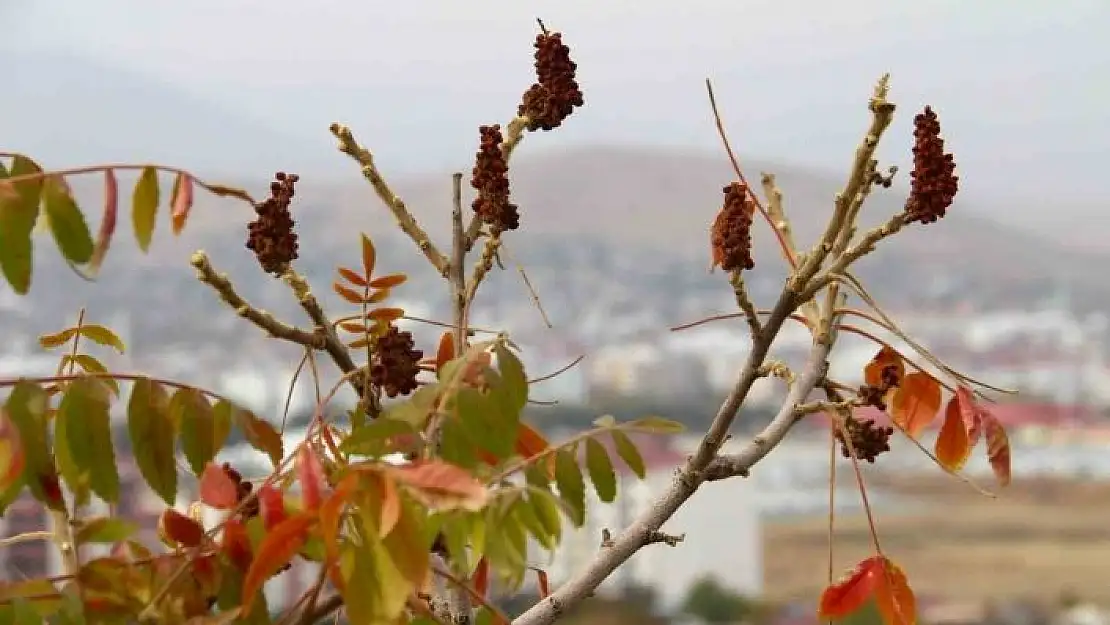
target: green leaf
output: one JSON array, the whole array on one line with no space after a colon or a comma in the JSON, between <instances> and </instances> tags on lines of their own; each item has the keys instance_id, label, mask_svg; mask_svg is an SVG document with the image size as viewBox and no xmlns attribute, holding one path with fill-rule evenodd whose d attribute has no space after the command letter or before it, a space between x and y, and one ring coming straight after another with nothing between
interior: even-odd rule
<instances>
[{"instance_id":1,"label":"green leaf","mask_svg":"<svg viewBox=\"0 0 1110 625\"><path fill-rule=\"evenodd\" d=\"M477 453L478 444L472 439L465 424L459 419L445 419L442 424L440 431L440 447L439 452L442 460L466 469L472 469L480 463Z\"/></svg>"},{"instance_id":2,"label":"green leaf","mask_svg":"<svg viewBox=\"0 0 1110 625\"><path fill-rule=\"evenodd\" d=\"M640 479L644 479L646 475L646 469L644 461L636 446L628 436L623 432L619 430L613 430L609 432L613 440L615 448L618 454L623 461Z\"/></svg>"},{"instance_id":3,"label":"green leaf","mask_svg":"<svg viewBox=\"0 0 1110 625\"><path fill-rule=\"evenodd\" d=\"M493 350L501 376L504 392L509 402L508 406L517 417L526 405L528 397L528 381L522 363L513 352L501 344L496 344Z\"/></svg>"},{"instance_id":4,"label":"green leaf","mask_svg":"<svg viewBox=\"0 0 1110 625\"><path fill-rule=\"evenodd\" d=\"M550 551L558 544L555 538L547 528L540 520L533 505L521 495L515 498L510 513L515 516L520 524L531 534L542 547Z\"/></svg>"},{"instance_id":5,"label":"green leaf","mask_svg":"<svg viewBox=\"0 0 1110 625\"><path fill-rule=\"evenodd\" d=\"M198 476L202 474L206 465L215 458L229 432L231 417L230 405L226 408L220 408L221 416L217 416L216 410L199 390L188 388L182 388L174 393L174 420L179 428L182 449L193 473Z\"/></svg>"},{"instance_id":6,"label":"green leaf","mask_svg":"<svg viewBox=\"0 0 1110 625\"><path fill-rule=\"evenodd\" d=\"M562 532L562 524L559 514L560 507L556 499L548 489L534 488L529 490L528 500L544 530L552 537L555 547L561 542Z\"/></svg>"},{"instance_id":7,"label":"green leaf","mask_svg":"<svg viewBox=\"0 0 1110 625\"><path fill-rule=\"evenodd\" d=\"M339 446L340 450L346 453L374 457L379 457L393 452L390 439L397 436L417 434L415 429L409 422L384 417L384 416L366 424L354 431L341 442Z\"/></svg>"},{"instance_id":8,"label":"green leaf","mask_svg":"<svg viewBox=\"0 0 1110 625\"><path fill-rule=\"evenodd\" d=\"M92 236L85 218L62 180L52 178L46 183L43 196L43 202L49 226L59 250L64 258L75 264L85 264L91 260L94 247Z\"/></svg>"},{"instance_id":9,"label":"green leaf","mask_svg":"<svg viewBox=\"0 0 1110 625\"><path fill-rule=\"evenodd\" d=\"M484 393L474 388L459 388L453 399L458 419L472 440L484 449L500 459L506 458L513 454L517 428L519 411L508 412L498 399L489 393Z\"/></svg>"},{"instance_id":10,"label":"green leaf","mask_svg":"<svg viewBox=\"0 0 1110 625\"><path fill-rule=\"evenodd\" d=\"M365 541L358 547L353 546L343 553L340 559L340 568L349 590L345 594L347 615L352 623L394 623L402 613L408 596L413 591L413 586L397 567L382 542L371 528L364 528L360 533Z\"/></svg>"},{"instance_id":11,"label":"green leaf","mask_svg":"<svg viewBox=\"0 0 1110 625\"><path fill-rule=\"evenodd\" d=\"M615 500L617 484L615 472L607 451L602 444L593 438L587 438L586 443L586 459L587 469L599 498L602 502L609 503Z\"/></svg>"},{"instance_id":12,"label":"green leaf","mask_svg":"<svg viewBox=\"0 0 1110 625\"><path fill-rule=\"evenodd\" d=\"M19 430L25 457L24 473L28 487L35 498L55 510L62 510L65 502L43 488L47 484L56 484L58 477L53 461L48 432L46 411L49 407L49 396L38 384L22 381L15 385L8 397L5 408L9 416Z\"/></svg>"},{"instance_id":13,"label":"green leaf","mask_svg":"<svg viewBox=\"0 0 1110 625\"><path fill-rule=\"evenodd\" d=\"M87 472L90 487L101 499L110 504L118 502L120 484L111 434L110 403L110 392L107 386L93 378L80 378L70 382L66 388L58 410L58 420L64 421L66 438L73 461L81 472Z\"/></svg>"},{"instance_id":14,"label":"green leaf","mask_svg":"<svg viewBox=\"0 0 1110 625\"><path fill-rule=\"evenodd\" d=\"M108 369L99 359L87 354L64 354L62 360L63 367L67 366L72 363L78 366L85 372L93 374L108 374ZM118 381L113 378L107 377L98 377L98 379L105 384L110 387L114 395L118 397L120 393Z\"/></svg>"},{"instance_id":15,"label":"green leaf","mask_svg":"<svg viewBox=\"0 0 1110 625\"><path fill-rule=\"evenodd\" d=\"M127 410L128 418L128 429L136 462L141 474L154 491L170 506L175 504L177 491L177 471L174 445L176 430L169 414L169 396L163 386L147 378L142 378L134 382Z\"/></svg>"},{"instance_id":16,"label":"green leaf","mask_svg":"<svg viewBox=\"0 0 1110 625\"><path fill-rule=\"evenodd\" d=\"M111 347L121 354L125 353L125 346L121 339L110 329L105 326L96 324L84 324L79 327L79 333L84 337L98 344Z\"/></svg>"},{"instance_id":17,"label":"green leaf","mask_svg":"<svg viewBox=\"0 0 1110 625\"><path fill-rule=\"evenodd\" d=\"M581 527L585 521L586 504L585 499L585 482L578 463L572 450L562 449L556 453L555 473L556 483L560 496L568 505L568 509L572 521L576 527Z\"/></svg>"},{"instance_id":18,"label":"green leaf","mask_svg":"<svg viewBox=\"0 0 1110 625\"><path fill-rule=\"evenodd\" d=\"M116 517L96 517L82 522L74 536L76 543L117 543L128 539L138 531L138 527L135 523Z\"/></svg>"},{"instance_id":19,"label":"green leaf","mask_svg":"<svg viewBox=\"0 0 1110 625\"><path fill-rule=\"evenodd\" d=\"M13 598L9 604L0 606L0 624L7 625L40 625L44 622L43 618L35 609L32 603L26 599L21 598Z\"/></svg>"},{"instance_id":20,"label":"green leaf","mask_svg":"<svg viewBox=\"0 0 1110 625\"><path fill-rule=\"evenodd\" d=\"M134 188L133 195L132 218L135 235L140 249L144 252L148 251L155 227L158 206L160 201L160 194L157 170L153 167L144 167Z\"/></svg>"},{"instance_id":21,"label":"green leaf","mask_svg":"<svg viewBox=\"0 0 1110 625\"><path fill-rule=\"evenodd\" d=\"M680 433L685 430L685 426L681 423L656 416L649 416L634 420L625 424L625 429L643 431L658 434L671 434Z\"/></svg>"},{"instance_id":22,"label":"green leaf","mask_svg":"<svg viewBox=\"0 0 1110 625\"><path fill-rule=\"evenodd\" d=\"M440 389L438 384L429 384L420 387L407 399L396 402L385 408L381 417L410 423L417 428L423 428L427 421Z\"/></svg>"},{"instance_id":23,"label":"green leaf","mask_svg":"<svg viewBox=\"0 0 1110 625\"><path fill-rule=\"evenodd\" d=\"M68 420L59 410L54 420L54 442L55 460L59 473L71 492L77 505L86 505L89 500L89 472L87 468L79 465L74 457L69 440L67 424Z\"/></svg>"},{"instance_id":24,"label":"green leaf","mask_svg":"<svg viewBox=\"0 0 1110 625\"><path fill-rule=\"evenodd\" d=\"M234 416L236 422L242 431L248 443L254 448L267 454L275 468L279 466L284 456L283 445L283 440L280 434L272 424L259 418L250 411L236 405Z\"/></svg>"},{"instance_id":25,"label":"green leaf","mask_svg":"<svg viewBox=\"0 0 1110 625\"><path fill-rule=\"evenodd\" d=\"M528 534L520 519L513 512L513 508L506 506L490 506L486 511L486 524L497 531L488 532L486 539L486 556L489 561L491 570L498 574L500 582L511 591L522 581L527 564L527 552Z\"/></svg>"},{"instance_id":26,"label":"green leaf","mask_svg":"<svg viewBox=\"0 0 1110 625\"><path fill-rule=\"evenodd\" d=\"M42 185L41 178L11 184L14 195L0 193L0 269L15 292L21 295L28 293L31 282L33 263L33 250L32 235L39 213L39 201ZM25 157L17 155L14 159L10 173L11 177L40 173L41 169L37 164ZM8 172L0 171L2 179L9 177Z\"/></svg>"}]
</instances>

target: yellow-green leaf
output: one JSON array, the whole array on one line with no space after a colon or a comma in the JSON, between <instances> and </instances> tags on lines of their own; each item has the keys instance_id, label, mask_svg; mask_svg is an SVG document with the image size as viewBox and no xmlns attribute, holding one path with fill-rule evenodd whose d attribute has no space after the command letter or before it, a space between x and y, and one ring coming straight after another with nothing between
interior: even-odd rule
<instances>
[{"instance_id":1,"label":"yellow-green leaf","mask_svg":"<svg viewBox=\"0 0 1110 625\"><path fill-rule=\"evenodd\" d=\"M672 434L684 432L685 428L684 425L675 421L656 416L649 416L632 421L627 424L627 429L636 430L659 434Z\"/></svg>"},{"instance_id":2,"label":"yellow-green leaf","mask_svg":"<svg viewBox=\"0 0 1110 625\"><path fill-rule=\"evenodd\" d=\"M139 529L135 523L116 517L97 517L82 521L75 534L74 538L77 543L114 543L121 542L129 538Z\"/></svg>"},{"instance_id":3,"label":"yellow-green leaf","mask_svg":"<svg viewBox=\"0 0 1110 625\"><path fill-rule=\"evenodd\" d=\"M508 403L507 407L515 418L526 405L528 397L528 383L524 368L519 358L502 344L497 344L494 348L494 354L497 360L497 366L500 373L503 386L498 392L503 393Z\"/></svg>"},{"instance_id":4,"label":"yellow-green leaf","mask_svg":"<svg viewBox=\"0 0 1110 625\"><path fill-rule=\"evenodd\" d=\"M19 430L25 461L24 469L27 486L35 498L55 510L62 510L64 503L55 489L46 487L57 483L58 476L53 462L48 433L46 412L49 406L49 399L45 391L36 384L24 381L16 384L10 393L5 406L6 411Z\"/></svg>"},{"instance_id":5,"label":"yellow-green leaf","mask_svg":"<svg viewBox=\"0 0 1110 625\"><path fill-rule=\"evenodd\" d=\"M73 363L79 366L84 372L95 374L104 374L108 373L107 367L95 357L87 354L65 354L63 357L63 366ZM110 387L114 395L118 397L120 393L119 383L114 378L106 377L98 377L102 382Z\"/></svg>"},{"instance_id":6,"label":"yellow-green leaf","mask_svg":"<svg viewBox=\"0 0 1110 625\"><path fill-rule=\"evenodd\" d=\"M68 419L59 411L56 415L54 421L54 446L56 466L63 480L70 490L77 505L86 505L89 500L89 472L87 467L79 465L75 459L71 449L70 439L67 425Z\"/></svg>"},{"instance_id":7,"label":"yellow-green leaf","mask_svg":"<svg viewBox=\"0 0 1110 625\"><path fill-rule=\"evenodd\" d=\"M198 476L202 474L206 465L213 460L225 442L230 432L233 408L231 404L225 400L220 400L213 406L198 392L188 393L189 400L187 404L190 408L180 416L180 437L183 450L193 472Z\"/></svg>"},{"instance_id":8,"label":"yellow-green leaf","mask_svg":"<svg viewBox=\"0 0 1110 625\"><path fill-rule=\"evenodd\" d=\"M9 192L0 194L0 269L15 292L22 295L29 291L33 264L33 250L32 235L39 213L39 201L42 185L41 177L10 184ZM13 160L10 176L14 177L41 173L41 168L29 159L18 154ZM0 178L8 178L10 173L0 167Z\"/></svg>"},{"instance_id":9,"label":"yellow-green leaf","mask_svg":"<svg viewBox=\"0 0 1110 625\"><path fill-rule=\"evenodd\" d=\"M147 378L143 378L134 382L128 406L128 429L136 462L141 474L154 491L169 505L175 505L177 490L177 474L175 458L175 427L169 415L169 396L163 386Z\"/></svg>"},{"instance_id":10,"label":"yellow-green leaf","mask_svg":"<svg viewBox=\"0 0 1110 625\"><path fill-rule=\"evenodd\" d=\"M81 335L98 344L111 347L121 354L125 353L125 346L121 339L110 329L105 326L96 324L85 324L80 326L78 330Z\"/></svg>"},{"instance_id":11,"label":"yellow-green leaf","mask_svg":"<svg viewBox=\"0 0 1110 625\"><path fill-rule=\"evenodd\" d=\"M83 472L87 472L90 488L102 499L109 504L118 502L120 484L113 446L110 413L110 392L106 385L93 378L80 378L69 382L59 406L57 420L65 422L65 432L73 462Z\"/></svg>"},{"instance_id":12,"label":"yellow-green leaf","mask_svg":"<svg viewBox=\"0 0 1110 625\"><path fill-rule=\"evenodd\" d=\"M560 496L568 505L568 511L571 519L576 527L581 527L585 520L586 505L585 500L585 482L578 463L573 452L564 448L556 453L555 473L556 483Z\"/></svg>"},{"instance_id":13,"label":"yellow-green leaf","mask_svg":"<svg viewBox=\"0 0 1110 625\"><path fill-rule=\"evenodd\" d=\"M160 194L157 170L153 167L144 167L134 188L132 206L132 219L134 231L140 249L144 252L148 251L155 227L158 207L160 200Z\"/></svg>"},{"instance_id":14,"label":"yellow-green leaf","mask_svg":"<svg viewBox=\"0 0 1110 625\"><path fill-rule=\"evenodd\" d=\"M636 446L626 434L619 430L611 430L610 434L614 443L615 448L618 454L623 461L640 479L644 479L646 475L646 469L644 461Z\"/></svg>"},{"instance_id":15,"label":"yellow-green leaf","mask_svg":"<svg viewBox=\"0 0 1110 625\"><path fill-rule=\"evenodd\" d=\"M365 540L361 546L351 546L340 556L340 571L346 583L344 596L347 615L352 623L393 623L401 616L407 599L413 588L413 584L409 582L397 567L383 544L373 531L365 529L361 533Z\"/></svg>"},{"instance_id":16,"label":"yellow-green leaf","mask_svg":"<svg viewBox=\"0 0 1110 625\"><path fill-rule=\"evenodd\" d=\"M616 496L616 478L613 466L608 454L603 445L593 438L588 438L586 442L586 462L590 477L600 500L606 503L612 502Z\"/></svg>"},{"instance_id":17,"label":"yellow-green leaf","mask_svg":"<svg viewBox=\"0 0 1110 625\"><path fill-rule=\"evenodd\" d=\"M50 178L44 187L43 202L49 226L59 250L65 259L76 264L85 264L92 258L94 245L91 233L85 218L61 178Z\"/></svg>"},{"instance_id":18,"label":"yellow-green leaf","mask_svg":"<svg viewBox=\"0 0 1110 625\"><path fill-rule=\"evenodd\" d=\"M533 509L536 516L546 532L551 536L556 547L561 541L562 531L562 524L559 514L559 505L549 490L542 488L534 488L529 490L528 500Z\"/></svg>"},{"instance_id":19,"label":"yellow-green leaf","mask_svg":"<svg viewBox=\"0 0 1110 625\"><path fill-rule=\"evenodd\" d=\"M77 328L68 328L57 333L40 335L38 340L41 347L45 349L51 349L64 345L72 339L77 334Z\"/></svg>"}]
</instances>

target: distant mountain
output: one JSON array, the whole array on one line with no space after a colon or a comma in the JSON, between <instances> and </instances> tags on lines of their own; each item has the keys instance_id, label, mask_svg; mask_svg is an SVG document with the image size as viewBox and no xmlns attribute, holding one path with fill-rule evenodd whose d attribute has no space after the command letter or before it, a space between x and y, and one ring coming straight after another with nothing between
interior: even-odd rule
<instances>
[{"instance_id":1,"label":"distant mountain","mask_svg":"<svg viewBox=\"0 0 1110 625\"><path fill-rule=\"evenodd\" d=\"M271 170L296 162L317 161L333 149L326 137L309 139L297 131L274 128L145 75L98 63L86 58L53 54L42 56L19 52L5 58L5 78L0 107L0 140L4 149L27 152L53 167L81 165L98 162L155 161L187 167L206 175L223 175L256 169ZM20 123L31 116L37 123Z\"/></svg>"}]
</instances>

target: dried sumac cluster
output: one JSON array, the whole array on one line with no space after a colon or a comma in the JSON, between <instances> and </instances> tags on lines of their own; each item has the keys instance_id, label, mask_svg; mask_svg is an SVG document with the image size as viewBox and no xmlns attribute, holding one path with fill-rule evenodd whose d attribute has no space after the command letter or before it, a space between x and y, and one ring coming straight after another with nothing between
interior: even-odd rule
<instances>
[{"instance_id":1,"label":"dried sumac cluster","mask_svg":"<svg viewBox=\"0 0 1110 625\"><path fill-rule=\"evenodd\" d=\"M254 252L263 270L276 276L281 274L287 265L298 257L298 241L289 207L295 192L295 184L299 179L298 174L288 174L277 172L270 188L271 196L261 203L255 205L257 219L249 223L246 247Z\"/></svg>"},{"instance_id":2,"label":"dried sumac cluster","mask_svg":"<svg viewBox=\"0 0 1110 625\"><path fill-rule=\"evenodd\" d=\"M724 204L717 216L711 230L711 246L713 263L728 271L755 268L752 253L751 231L755 207L750 198L747 186L741 182L734 182L723 188Z\"/></svg>"},{"instance_id":3,"label":"dried sumac cluster","mask_svg":"<svg viewBox=\"0 0 1110 625\"><path fill-rule=\"evenodd\" d=\"M849 414L845 419L843 429L837 427L836 436L841 446L842 455L846 458L851 458L853 449L857 459L873 463L877 456L890 450L889 443L890 436L894 434L894 428L890 426L881 426L876 424L873 419L860 420ZM846 433L848 440L844 439Z\"/></svg>"},{"instance_id":4,"label":"dried sumac cluster","mask_svg":"<svg viewBox=\"0 0 1110 625\"><path fill-rule=\"evenodd\" d=\"M519 212L517 206L510 201L508 165L501 147L503 139L500 125L480 126L480 146L472 173L471 186L478 191L472 207L478 217L491 228L491 232L496 235L504 231L517 229L519 225Z\"/></svg>"},{"instance_id":5,"label":"dried sumac cluster","mask_svg":"<svg viewBox=\"0 0 1110 625\"><path fill-rule=\"evenodd\" d=\"M562 34L557 32L551 33L543 32L538 35L534 44L537 81L523 94L521 103L518 108L518 115L526 116L529 121L527 128L531 131L542 130L548 131L558 127L576 109L584 104L583 94L575 78L577 65L570 57L569 47L562 43Z\"/></svg>"},{"instance_id":6,"label":"dried sumac cluster","mask_svg":"<svg viewBox=\"0 0 1110 625\"><path fill-rule=\"evenodd\" d=\"M927 105L923 112L914 117L914 133L915 143L913 149L914 168L911 174L911 192L905 207L905 218L907 222L931 223L943 217L958 191L958 178L955 174L955 162L952 154L944 152L944 140L940 137L941 129L936 113Z\"/></svg>"},{"instance_id":7,"label":"dried sumac cluster","mask_svg":"<svg viewBox=\"0 0 1110 625\"><path fill-rule=\"evenodd\" d=\"M890 390L898 386L900 382L900 366L894 362L882 367L878 384L864 384L859 387L858 394L864 405L872 406L883 411L888 410L885 399Z\"/></svg>"},{"instance_id":8,"label":"dried sumac cluster","mask_svg":"<svg viewBox=\"0 0 1110 625\"><path fill-rule=\"evenodd\" d=\"M370 368L371 382L382 389L389 398L412 393L417 387L417 376L420 370L419 363L423 356L423 351L416 349L411 332L399 330L396 326L390 325L389 329L377 339Z\"/></svg>"}]
</instances>

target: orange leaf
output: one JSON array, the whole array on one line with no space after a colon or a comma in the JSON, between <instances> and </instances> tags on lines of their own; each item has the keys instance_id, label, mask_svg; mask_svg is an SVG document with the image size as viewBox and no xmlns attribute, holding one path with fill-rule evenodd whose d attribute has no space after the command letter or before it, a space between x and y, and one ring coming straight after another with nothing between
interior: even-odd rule
<instances>
[{"instance_id":1,"label":"orange leaf","mask_svg":"<svg viewBox=\"0 0 1110 625\"><path fill-rule=\"evenodd\" d=\"M524 458L529 459L546 451L550 446L549 442L536 430L526 423L522 422L519 424L518 437L515 446L515 450L517 454ZM555 456L551 454L550 461L545 463L546 472L549 479L554 479L555 466L554 462Z\"/></svg>"},{"instance_id":2,"label":"orange leaf","mask_svg":"<svg viewBox=\"0 0 1110 625\"><path fill-rule=\"evenodd\" d=\"M454 343L453 332L449 331L445 331L442 335L438 345L435 361L437 370L441 368L447 363L451 361L455 356L456 351Z\"/></svg>"},{"instance_id":3,"label":"orange leaf","mask_svg":"<svg viewBox=\"0 0 1110 625\"><path fill-rule=\"evenodd\" d=\"M387 299L392 291L387 287L386 289L379 289L372 292L366 300L366 304L374 304L379 303Z\"/></svg>"},{"instance_id":4,"label":"orange leaf","mask_svg":"<svg viewBox=\"0 0 1110 625\"><path fill-rule=\"evenodd\" d=\"M264 526L268 530L281 523L287 518L283 493L272 485L265 485L258 490L257 496L260 507L260 513L262 517Z\"/></svg>"},{"instance_id":5,"label":"orange leaf","mask_svg":"<svg viewBox=\"0 0 1110 625\"><path fill-rule=\"evenodd\" d=\"M183 172L178 174L172 191L171 208L171 227L174 235L180 234L184 227L193 204L194 190L192 177Z\"/></svg>"},{"instance_id":6,"label":"orange leaf","mask_svg":"<svg viewBox=\"0 0 1110 625\"><path fill-rule=\"evenodd\" d=\"M923 372L914 372L904 376L894 395L891 407L891 416L911 437L918 438L924 430L935 419L941 406L942 401L940 384L931 376Z\"/></svg>"},{"instance_id":7,"label":"orange leaf","mask_svg":"<svg viewBox=\"0 0 1110 625\"><path fill-rule=\"evenodd\" d=\"M407 276L404 274L392 274L370 280L369 285L371 288L380 289L389 289L401 285L407 281Z\"/></svg>"},{"instance_id":8,"label":"orange leaf","mask_svg":"<svg viewBox=\"0 0 1110 625\"><path fill-rule=\"evenodd\" d=\"M249 613L255 597L266 581L274 575L298 553L308 539L310 527L316 522L316 516L308 513L301 513L290 517L268 530L260 543L257 556L253 561L243 580L242 591L244 606L244 614Z\"/></svg>"},{"instance_id":9,"label":"orange leaf","mask_svg":"<svg viewBox=\"0 0 1110 625\"><path fill-rule=\"evenodd\" d=\"M889 366L895 367L897 380L902 380L905 374L903 360L900 354L890 346L884 345L864 368L864 380L867 385L877 387L882 385L882 373L885 368Z\"/></svg>"},{"instance_id":10,"label":"orange leaf","mask_svg":"<svg viewBox=\"0 0 1110 625\"><path fill-rule=\"evenodd\" d=\"M380 518L379 529L380 527L380 536L383 538L390 534L397 525L401 517L401 500L394 481L385 475L379 475L382 483Z\"/></svg>"},{"instance_id":11,"label":"orange leaf","mask_svg":"<svg viewBox=\"0 0 1110 625\"><path fill-rule=\"evenodd\" d=\"M489 563L486 557L482 557L478 563L472 578L473 587L477 595L483 599L487 597L489 586Z\"/></svg>"},{"instance_id":12,"label":"orange leaf","mask_svg":"<svg viewBox=\"0 0 1110 625\"><path fill-rule=\"evenodd\" d=\"M361 234L361 242L362 258L364 271L364 275L368 277L372 276L376 261L376 251L372 242L365 234Z\"/></svg>"},{"instance_id":13,"label":"orange leaf","mask_svg":"<svg viewBox=\"0 0 1110 625\"><path fill-rule=\"evenodd\" d=\"M339 327L345 331L357 334L365 334L367 331L367 327L363 322L350 321L339 323Z\"/></svg>"},{"instance_id":14,"label":"orange leaf","mask_svg":"<svg viewBox=\"0 0 1110 625\"><path fill-rule=\"evenodd\" d=\"M367 318L374 321L379 321L392 322L404 316L404 310L400 308L387 307L383 307L369 311Z\"/></svg>"},{"instance_id":15,"label":"orange leaf","mask_svg":"<svg viewBox=\"0 0 1110 625\"><path fill-rule=\"evenodd\" d=\"M360 304L364 303L363 295L353 289L338 282L333 282L333 288L336 293L349 303L354 304Z\"/></svg>"},{"instance_id":16,"label":"orange leaf","mask_svg":"<svg viewBox=\"0 0 1110 625\"><path fill-rule=\"evenodd\" d=\"M960 412L959 403L955 395L948 402L945 412L945 418L935 443L935 455L942 465L950 471L958 471L963 467L970 455L971 450L968 433L964 420Z\"/></svg>"},{"instance_id":17,"label":"orange leaf","mask_svg":"<svg viewBox=\"0 0 1110 625\"><path fill-rule=\"evenodd\" d=\"M231 478L220 466L213 462L209 462L205 467L201 477L199 489L200 493L200 500L205 504L219 510L226 510L234 508L238 503L238 488L236 484Z\"/></svg>"},{"instance_id":18,"label":"orange leaf","mask_svg":"<svg viewBox=\"0 0 1110 625\"><path fill-rule=\"evenodd\" d=\"M537 576L537 584L538 586L540 599L546 599L550 594L549 580L546 571L539 569L535 569Z\"/></svg>"},{"instance_id":19,"label":"orange leaf","mask_svg":"<svg viewBox=\"0 0 1110 625\"><path fill-rule=\"evenodd\" d=\"M235 567L244 572L249 569L253 558L251 542L245 526L239 518L230 518L224 523L221 544L221 549Z\"/></svg>"},{"instance_id":20,"label":"orange leaf","mask_svg":"<svg viewBox=\"0 0 1110 625\"><path fill-rule=\"evenodd\" d=\"M318 510L322 502L325 485L325 480L323 466L318 457L309 445L302 445L298 450L295 460L295 471L302 490L302 499L307 510L314 511Z\"/></svg>"},{"instance_id":21,"label":"orange leaf","mask_svg":"<svg viewBox=\"0 0 1110 625\"><path fill-rule=\"evenodd\" d=\"M339 556L339 529L342 513L358 483L358 475L351 474L346 476L338 485L335 490L321 506L319 512L321 527L321 535L324 543L326 558L325 565L330 567L338 562ZM333 576L340 581L338 587L342 590L343 586L342 575Z\"/></svg>"},{"instance_id":22,"label":"orange leaf","mask_svg":"<svg viewBox=\"0 0 1110 625\"><path fill-rule=\"evenodd\" d=\"M988 458L1000 486L1005 487L1011 482L1011 450L1007 435L1002 425L995 416L984 408L980 407L979 411L988 451Z\"/></svg>"},{"instance_id":23,"label":"orange leaf","mask_svg":"<svg viewBox=\"0 0 1110 625\"><path fill-rule=\"evenodd\" d=\"M18 482L23 473L26 463L26 458L19 429L3 407L0 407L0 492L3 492Z\"/></svg>"},{"instance_id":24,"label":"orange leaf","mask_svg":"<svg viewBox=\"0 0 1110 625\"><path fill-rule=\"evenodd\" d=\"M916 625L917 614L916 601L914 594L903 571L893 562L887 558L883 558L885 565L885 576L880 569L875 599L880 613L886 625Z\"/></svg>"},{"instance_id":25,"label":"orange leaf","mask_svg":"<svg viewBox=\"0 0 1110 625\"><path fill-rule=\"evenodd\" d=\"M366 287L368 283L366 278L356 272L355 270L344 267L339 267L338 271L341 276L349 282L360 287Z\"/></svg>"},{"instance_id":26,"label":"orange leaf","mask_svg":"<svg viewBox=\"0 0 1110 625\"><path fill-rule=\"evenodd\" d=\"M474 511L482 509L488 500L489 494L485 486L463 468L436 460L430 461L418 461L408 465L397 467L391 467L387 470L398 481L412 489L413 495L422 500L425 505L442 510L461 508Z\"/></svg>"},{"instance_id":27,"label":"orange leaf","mask_svg":"<svg viewBox=\"0 0 1110 625\"><path fill-rule=\"evenodd\" d=\"M974 447L978 442L980 438L982 428L981 421L981 410L976 402L972 391L965 386L961 385L956 388L955 398L968 433L969 443L969 447Z\"/></svg>"},{"instance_id":28,"label":"orange leaf","mask_svg":"<svg viewBox=\"0 0 1110 625\"><path fill-rule=\"evenodd\" d=\"M203 541L205 533L203 526L197 521L168 507L159 518L158 529L160 534L171 542L187 547L195 547Z\"/></svg>"}]
</instances>

